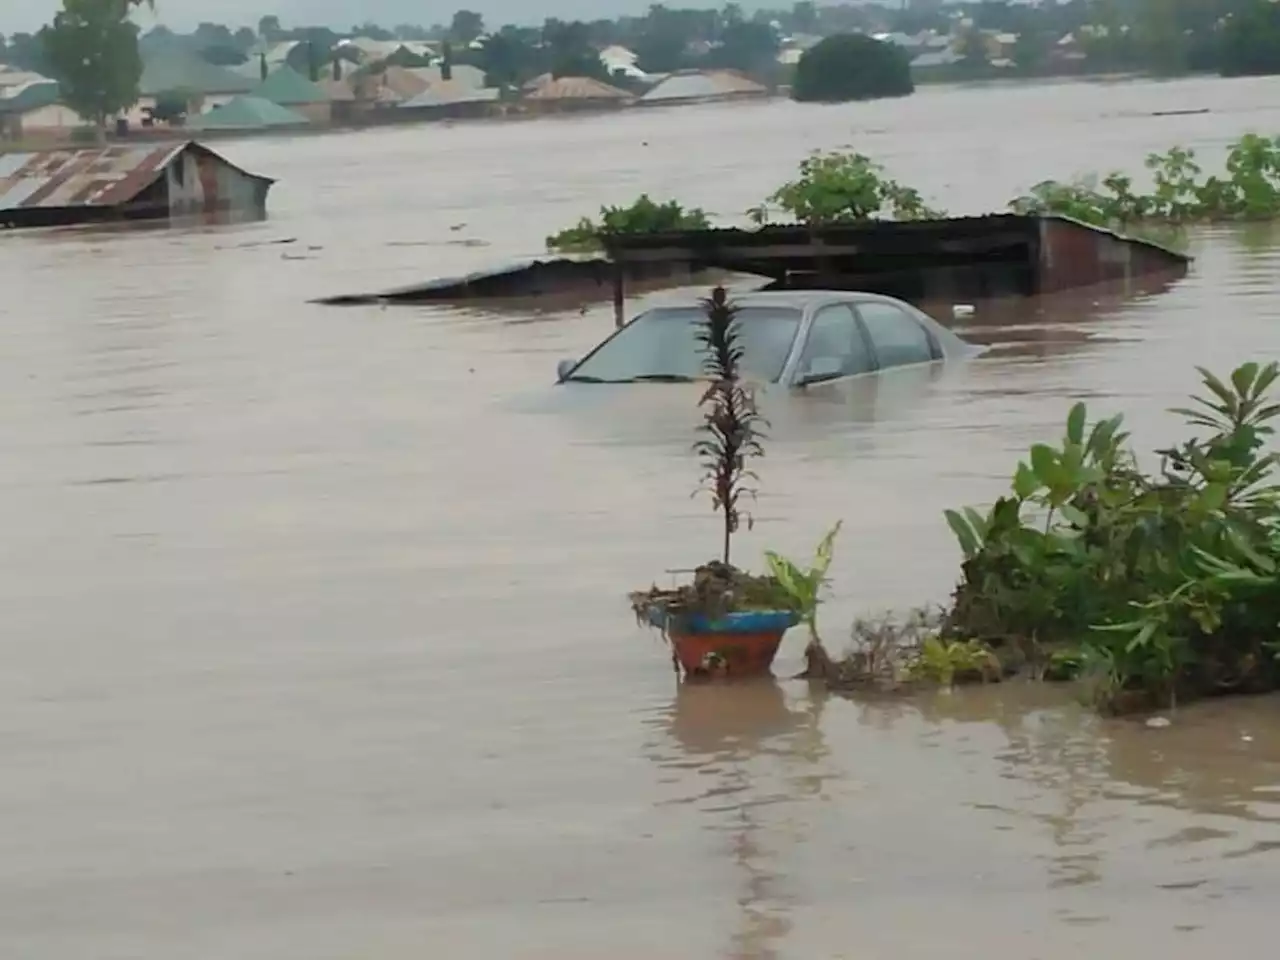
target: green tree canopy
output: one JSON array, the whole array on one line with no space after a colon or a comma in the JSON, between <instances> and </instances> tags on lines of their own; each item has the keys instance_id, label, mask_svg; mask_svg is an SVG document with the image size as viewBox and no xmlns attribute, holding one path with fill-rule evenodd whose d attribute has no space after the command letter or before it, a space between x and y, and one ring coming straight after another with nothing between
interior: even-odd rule
<instances>
[{"instance_id":1,"label":"green tree canopy","mask_svg":"<svg viewBox=\"0 0 1280 960\"><path fill-rule=\"evenodd\" d=\"M1257 0L1246 9L1230 15L1222 29L1220 52L1220 73L1225 76L1271 75L1280 73L1280 6L1267 0Z\"/></svg>"},{"instance_id":2,"label":"green tree canopy","mask_svg":"<svg viewBox=\"0 0 1280 960\"><path fill-rule=\"evenodd\" d=\"M792 87L792 99L804 102L839 102L909 95L915 91L907 55L895 45L858 34L841 34L825 38L802 55L797 66Z\"/></svg>"},{"instance_id":3,"label":"green tree canopy","mask_svg":"<svg viewBox=\"0 0 1280 960\"><path fill-rule=\"evenodd\" d=\"M53 77L57 80L63 101L83 118L101 127L107 119L137 103L143 66L138 46L138 28L129 18L130 10L139 0L112 3L101 0L63 0L63 7L40 35Z\"/></svg>"},{"instance_id":4,"label":"green tree canopy","mask_svg":"<svg viewBox=\"0 0 1280 960\"><path fill-rule=\"evenodd\" d=\"M780 44L778 35L768 24L740 21L728 23L722 31L719 44L708 53L705 61L708 66L729 68L749 72L775 67Z\"/></svg>"},{"instance_id":5,"label":"green tree canopy","mask_svg":"<svg viewBox=\"0 0 1280 960\"><path fill-rule=\"evenodd\" d=\"M482 14L466 9L462 9L455 12L452 18L449 34L453 40L464 46L468 45L480 37L484 32L484 20Z\"/></svg>"}]
</instances>

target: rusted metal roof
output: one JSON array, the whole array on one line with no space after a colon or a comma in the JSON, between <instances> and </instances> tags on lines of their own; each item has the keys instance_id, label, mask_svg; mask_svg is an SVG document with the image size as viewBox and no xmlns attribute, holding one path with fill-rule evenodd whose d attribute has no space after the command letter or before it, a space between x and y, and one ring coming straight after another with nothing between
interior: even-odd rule
<instances>
[{"instance_id":1,"label":"rusted metal roof","mask_svg":"<svg viewBox=\"0 0 1280 960\"><path fill-rule=\"evenodd\" d=\"M528 100L626 100L632 98L629 93L589 77L565 76L545 83L527 94Z\"/></svg>"},{"instance_id":2,"label":"rusted metal roof","mask_svg":"<svg viewBox=\"0 0 1280 960\"><path fill-rule=\"evenodd\" d=\"M186 148L187 144L142 145L0 154L0 210L43 207L58 208L83 206L112 207L129 201L153 183L169 162Z\"/></svg>"}]
</instances>

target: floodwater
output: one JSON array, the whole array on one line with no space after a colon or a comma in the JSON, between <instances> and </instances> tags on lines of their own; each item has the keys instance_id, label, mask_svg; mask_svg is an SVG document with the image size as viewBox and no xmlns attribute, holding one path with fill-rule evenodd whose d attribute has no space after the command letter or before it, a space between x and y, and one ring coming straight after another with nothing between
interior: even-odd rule
<instances>
[{"instance_id":1,"label":"floodwater","mask_svg":"<svg viewBox=\"0 0 1280 960\"><path fill-rule=\"evenodd\" d=\"M696 414L688 394L658 386L608 392L551 387L556 360L583 352L611 328L608 307L554 318L306 306L307 297L390 286L538 252L543 236L604 203L671 195L731 219L789 176L807 149L852 143L953 211L992 210L1037 180L1118 165L1138 170L1144 153L1180 142L1215 158L1238 133L1280 131L1274 80L922 91L910 100L826 108L771 104L227 144L230 157L279 179L268 223L224 230L7 235L0 243L5 338L0 360L2 670L0 678L0 955L17 960L407 960L411 958L972 958L1199 957L1223 944L1256 955L1271 946L1280 880L1280 700L1259 698L1185 710L1165 729L1094 719L1053 692L1003 687L891 704L814 696L799 682L678 691L658 640L634 628L624 593L712 554L717 538L708 504L688 498L698 472L686 450ZM1221 368L1275 354L1280 258L1266 236L1220 229L1196 236L1193 273L1164 294L1090 306L1005 336L1027 346L941 375L910 372L778 403L754 529L737 540L743 561L770 547L805 553L835 519L845 519L825 628L834 647L854 615L946 598L958 561L940 509L996 497L1028 442L1055 434L1072 400L1127 414L1140 445L1160 447L1176 425L1162 411L1195 387L1194 363ZM788 642L778 674L799 666L800 639Z\"/></svg>"}]
</instances>

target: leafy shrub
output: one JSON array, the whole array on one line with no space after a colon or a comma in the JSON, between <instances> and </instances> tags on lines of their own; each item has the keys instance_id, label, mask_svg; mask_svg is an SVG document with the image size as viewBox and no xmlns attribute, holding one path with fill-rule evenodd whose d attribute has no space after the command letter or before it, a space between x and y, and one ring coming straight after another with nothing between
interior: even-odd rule
<instances>
[{"instance_id":1,"label":"leafy shrub","mask_svg":"<svg viewBox=\"0 0 1280 960\"><path fill-rule=\"evenodd\" d=\"M950 637L983 640L995 649L1010 645L1027 647L1056 675L1088 677L1098 704L1112 709L1173 703L1180 697L1275 689L1280 683L1280 574L1280 489L1271 480L1278 457L1262 450L1280 408L1267 394L1280 375L1280 365L1246 363L1225 382L1201 368L1204 395L1194 397L1192 408L1177 410L1191 427L1208 433L1161 451L1158 472L1144 474L1127 445L1120 415L1088 426L1084 404L1072 407L1060 446L1036 444L1014 474L1011 496L1001 497L985 515L971 508L945 514L966 556L944 632Z\"/></svg>"},{"instance_id":2,"label":"leafy shrub","mask_svg":"<svg viewBox=\"0 0 1280 960\"><path fill-rule=\"evenodd\" d=\"M1230 147L1222 175L1205 176L1193 150L1175 146L1163 154L1150 154L1144 162L1154 181L1151 193L1135 193L1132 178L1116 171L1103 178L1081 178L1071 182L1043 181L1009 204L1014 212L1066 215L1101 227L1127 227L1155 220L1175 224L1210 221L1272 219L1280 216L1280 137L1270 138L1248 133Z\"/></svg>"},{"instance_id":3,"label":"leafy shrub","mask_svg":"<svg viewBox=\"0 0 1280 960\"><path fill-rule=\"evenodd\" d=\"M880 218L903 220L936 219L946 215L926 206L918 191L904 186L885 176L884 168L863 154L855 153L830 152L812 154L801 163L798 178L783 185L771 195L766 203L748 212L755 222L762 224L768 221L770 204L783 211L799 222L814 225L857 222Z\"/></svg>"},{"instance_id":4,"label":"leafy shrub","mask_svg":"<svg viewBox=\"0 0 1280 960\"><path fill-rule=\"evenodd\" d=\"M546 245L549 250L565 252L592 252L602 249L602 238L611 234L636 234L705 229L710 226L706 212L699 208L685 209L677 202L656 203L647 194L643 194L628 207L605 206L601 208L598 222L585 217L576 225L547 238Z\"/></svg>"}]
</instances>

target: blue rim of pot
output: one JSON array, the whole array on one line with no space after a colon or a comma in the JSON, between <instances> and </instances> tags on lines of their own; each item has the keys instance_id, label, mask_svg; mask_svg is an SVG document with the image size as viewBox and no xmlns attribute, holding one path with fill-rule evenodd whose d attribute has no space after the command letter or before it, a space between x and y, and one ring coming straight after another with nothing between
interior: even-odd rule
<instances>
[{"instance_id":1,"label":"blue rim of pot","mask_svg":"<svg viewBox=\"0 0 1280 960\"><path fill-rule=\"evenodd\" d=\"M755 610L732 612L713 619L704 614L692 613L671 613L662 604L651 604L648 608L647 617L650 624L657 628L689 634L705 633L748 634L783 631L798 624L801 617L793 610Z\"/></svg>"}]
</instances>

